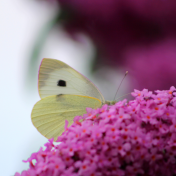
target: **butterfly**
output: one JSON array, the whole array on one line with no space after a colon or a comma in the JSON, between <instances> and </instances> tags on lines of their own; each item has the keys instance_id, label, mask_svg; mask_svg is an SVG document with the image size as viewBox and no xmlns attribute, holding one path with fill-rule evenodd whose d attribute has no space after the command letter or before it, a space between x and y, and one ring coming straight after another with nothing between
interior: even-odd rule
<instances>
[{"instance_id":1,"label":"butterfly","mask_svg":"<svg viewBox=\"0 0 176 176\"><path fill-rule=\"evenodd\" d=\"M88 79L77 71L68 65L61 61L53 59L44 58L41 63L39 70L38 81L38 87L39 93L41 100L36 103L33 108L31 115L32 123L42 135L49 139L53 137L56 142L58 136L60 136L64 130L65 121L66 119L69 123L72 123L75 116L81 116L86 113L86 108L88 107L94 109L101 107L103 104L110 103L105 100L103 96L96 86Z\"/></svg>"}]
</instances>

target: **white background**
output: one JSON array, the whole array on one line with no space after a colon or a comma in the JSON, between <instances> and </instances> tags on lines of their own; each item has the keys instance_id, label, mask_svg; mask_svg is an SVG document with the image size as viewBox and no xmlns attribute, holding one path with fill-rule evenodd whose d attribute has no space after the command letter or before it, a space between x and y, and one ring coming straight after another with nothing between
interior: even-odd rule
<instances>
[{"instance_id":1,"label":"white background","mask_svg":"<svg viewBox=\"0 0 176 176\"><path fill-rule=\"evenodd\" d=\"M38 151L42 145L48 141L40 134L38 132L32 124L30 117L31 111L33 106L39 99L37 88L37 70L34 79L34 89L31 90L25 86L27 67L32 47L41 29L48 21L54 17L56 9L43 2L39 2L28 0L1 0L0 3L0 77L0 139L0 175L5 176L11 176L18 172L28 168L28 164L22 162L22 160L26 160L32 153ZM90 58L93 56L93 48L90 41L87 41L86 45L82 45L78 43L71 41L65 33L58 26L58 31L53 31L46 43L40 55L40 61L43 57L56 58L62 60L70 65L91 79L89 75ZM105 98L109 98L107 92L111 92L110 98L113 98L116 89L122 76L118 74L118 72L106 70L105 76L108 81L108 83L104 81L100 83L101 91L105 94ZM128 93L124 87L127 87L127 83L123 83L123 93ZM97 85L98 81L94 80Z\"/></svg>"}]
</instances>

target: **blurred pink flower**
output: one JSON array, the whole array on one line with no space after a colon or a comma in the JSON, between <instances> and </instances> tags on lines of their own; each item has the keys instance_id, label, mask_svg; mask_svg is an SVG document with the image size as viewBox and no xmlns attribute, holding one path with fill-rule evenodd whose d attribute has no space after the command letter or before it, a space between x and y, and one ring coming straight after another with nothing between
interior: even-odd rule
<instances>
[{"instance_id":1,"label":"blurred pink flower","mask_svg":"<svg viewBox=\"0 0 176 176\"><path fill-rule=\"evenodd\" d=\"M84 119L81 125L75 122L60 136L58 138L58 142L63 142L60 144L54 144L52 139L45 145L46 149L41 148L37 153L32 154L30 158L26 161L30 163L30 168L20 174L16 172L15 176L46 176L51 175L56 176L60 175L65 176L87 175L85 176L118 175L130 175L167 176L172 176L176 174L175 166L176 160L176 134L169 131L175 123L175 117L171 114L176 114L176 98L174 94L176 90L175 87L171 87L170 90L156 91L154 93L150 92L146 89L132 93L135 99L128 102L125 100L118 102L114 105L104 105L102 108L94 110L88 109L88 114L80 118ZM161 126L165 126L168 130L164 133L159 131ZM95 114L96 111L96 119L94 116L90 119L91 114ZM146 122L144 118L152 115ZM156 120L154 124L152 118ZM164 116L167 112L167 118ZM160 112L159 114L155 112Z\"/></svg>"},{"instance_id":2,"label":"blurred pink flower","mask_svg":"<svg viewBox=\"0 0 176 176\"><path fill-rule=\"evenodd\" d=\"M157 43L152 44L154 45L136 47L132 48L132 46L124 55L124 62L125 67L133 78L131 84L132 85L138 89L142 89L146 87L150 89L150 90L159 89L162 87L163 89L167 90L172 84L176 85L176 80L175 76L176 72L176 40L164 40L164 41Z\"/></svg>"},{"instance_id":3,"label":"blurred pink flower","mask_svg":"<svg viewBox=\"0 0 176 176\"><path fill-rule=\"evenodd\" d=\"M148 20L159 23L162 27L162 28L167 30L168 28L169 27L171 31L175 33L174 29L176 27L176 20L175 22L176 13L175 8L176 10L176 1L174 0L154 0L156 1L148 0L141 1L139 0L126 0L126 2L124 4L132 10L143 18L147 20ZM171 27L175 27L173 28Z\"/></svg>"},{"instance_id":4,"label":"blurred pink flower","mask_svg":"<svg viewBox=\"0 0 176 176\"><path fill-rule=\"evenodd\" d=\"M61 23L65 28L68 33L70 33L73 38L76 39L76 33L83 32L91 38L97 49L98 56L95 59L94 68L100 68L104 66L110 66L116 68L121 67L129 70L130 75L136 79L131 86L133 88L142 89L146 87L151 90L162 89L168 89L172 85L176 85L175 72L176 64L173 64L176 60L174 49L176 41L176 0L105 0L51 0L59 3L62 13L63 11L67 14L65 19L62 19ZM173 42L169 43L168 38L172 38ZM133 50L134 46L137 49Z\"/></svg>"}]
</instances>

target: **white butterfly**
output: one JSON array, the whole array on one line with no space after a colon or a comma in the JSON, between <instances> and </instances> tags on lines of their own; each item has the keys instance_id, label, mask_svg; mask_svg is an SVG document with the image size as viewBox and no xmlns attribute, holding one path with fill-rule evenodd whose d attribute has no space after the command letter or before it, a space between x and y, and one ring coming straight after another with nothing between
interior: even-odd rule
<instances>
[{"instance_id":1,"label":"white butterfly","mask_svg":"<svg viewBox=\"0 0 176 176\"><path fill-rule=\"evenodd\" d=\"M57 140L57 137L62 134L64 130L65 120L68 120L71 125L75 116L80 116L86 113L86 108L89 107L95 109L100 107L106 103L104 98L96 86L89 80L84 76L66 64L59 60L51 59L44 58L41 63L39 71L38 81L38 85L39 93L41 100L36 103L33 108L31 115L32 122L39 132L47 138L49 139L54 137L54 140Z\"/></svg>"}]
</instances>

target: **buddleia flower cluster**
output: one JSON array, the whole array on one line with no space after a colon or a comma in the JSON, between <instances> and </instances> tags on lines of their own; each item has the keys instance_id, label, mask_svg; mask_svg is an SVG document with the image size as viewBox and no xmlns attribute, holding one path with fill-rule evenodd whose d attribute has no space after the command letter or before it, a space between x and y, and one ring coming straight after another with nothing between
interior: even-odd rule
<instances>
[{"instance_id":1,"label":"buddleia flower cluster","mask_svg":"<svg viewBox=\"0 0 176 176\"><path fill-rule=\"evenodd\" d=\"M29 163L29 169L24 171L20 174L16 172L15 176L98 176L145 176L174 176L176 173L176 91L175 87L172 87L168 90L151 92L146 89L141 91L135 90L131 94L135 97L134 100L128 101L125 99L113 105L104 105L98 109L93 109L87 108L87 114L75 117L74 122L70 127L65 126L65 131L57 140L61 144L53 144L53 139L50 139L48 143L45 144L45 149L41 147L38 152L32 154L30 158L25 161Z\"/></svg>"}]
</instances>

